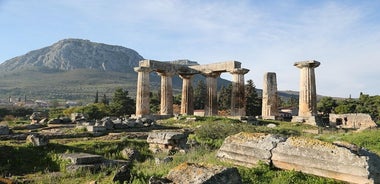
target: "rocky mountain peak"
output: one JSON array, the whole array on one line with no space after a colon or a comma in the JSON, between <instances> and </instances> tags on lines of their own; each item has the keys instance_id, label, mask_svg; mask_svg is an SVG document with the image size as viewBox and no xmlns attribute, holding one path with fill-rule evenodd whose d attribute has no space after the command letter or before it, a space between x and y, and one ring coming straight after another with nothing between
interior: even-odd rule
<instances>
[{"instance_id":1,"label":"rocky mountain peak","mask_svg":"<svg viewBox=\"0 0 380 184\"><path fill-rule=\"evenodd\" d=\"M33 70L40 70L38 71L50 70L65 71L77 69L91 69L107 71L125 72L133 67L138 65L138 61L144 59L137 52L131 49L120 46L109 45L105 44L92 42L88 40L76 39L63 39L50 46L29 52L25 54L6 61L0 64L0 71L10 71Z\"/></svg>"}]
</instances>

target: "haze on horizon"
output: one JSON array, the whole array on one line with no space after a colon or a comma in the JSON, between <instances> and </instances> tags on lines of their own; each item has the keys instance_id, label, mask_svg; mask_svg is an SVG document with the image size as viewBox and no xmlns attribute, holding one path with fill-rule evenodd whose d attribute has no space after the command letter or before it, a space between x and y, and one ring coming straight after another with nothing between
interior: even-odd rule
<instances>
[{"instance_id":1,"label":"haze on horizon","mask_svg":"<svg viewBox=\"0 0 380 184\"><path fill-rule=\"evenodd\" d=\"M240 61L243 67L251 70L244 79L252 79L258 88L262 88L263 76L265 72L277 72L278 89L298 91L299 69L293 66L294 62L308 60L316 60L321 62L320 67L316 68L317 94L338 97L358 97L361 92L372 95L380 95L379 77L380 51L380 2L367 0L333 1L329 0L313 1L283 0L264 1L248 0L239 1L219 0L200 1L168 0L153 1L147 0L136 1L112 0L108 1L94 0L74 0L58 1L38 0L22 1L0 0L0 22L1 26L0 63L6 60L49 45L66 38L79 38L101 43L124 46L135 50L146 59L167 60L188 59L203 64L232 60ZM229 74L223 74L222 78L230 78Z\"/></svg>"}]
</instances>

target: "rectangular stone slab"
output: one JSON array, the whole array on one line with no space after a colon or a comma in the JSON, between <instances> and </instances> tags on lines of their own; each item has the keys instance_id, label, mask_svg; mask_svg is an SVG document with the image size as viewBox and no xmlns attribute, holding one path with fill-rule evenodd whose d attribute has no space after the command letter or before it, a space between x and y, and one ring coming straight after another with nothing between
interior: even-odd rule
<instances>
[{"instance_id":1,"label":"rectangular stone slab","mask_svg":"<svg viewBox=\"0 0 380 184\"><path fill-rule=\"evenodd\" d=\"M95 155L86 153L71 153L67 154L62 154L62 158L70 160L72 163L73 164L79 165L82 164L92 164L99 163L104 161L104 159L103 157L99 155Z\"/></svg>"},{"instance_id":2,"label":"rectangular stone slab","mask_svg":"<svg viewBox=\"0 0 380 184\"><path fill-rule=\"evenodd\" d=\"M298 137L289 137L286 142L279 143L272 151L272 162L275 167L282 169L300 171L306 173L353 183L379 183L379 173L378 169L373 169L374 167L378 167L379 163L378 156L373 157L366 151L355 152L352 150L329 143L314 139Z\"/></svg>"}]
</instances>

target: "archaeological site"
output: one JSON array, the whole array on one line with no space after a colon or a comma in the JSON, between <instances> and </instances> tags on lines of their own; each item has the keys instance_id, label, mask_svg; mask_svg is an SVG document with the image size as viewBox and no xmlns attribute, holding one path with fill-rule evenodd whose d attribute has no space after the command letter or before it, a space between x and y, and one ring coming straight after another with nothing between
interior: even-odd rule
<instances>
[{"instance_id":1,"label":"archaeological site","mask_svg":"<svg viewBox=\"0 0 380 184\"><path fill-rule=\"evenodd\" d=\"M152 60L141 60L134 70L137 74L135 104L128 106L129 110L135 105L134 113L121 116L113 116L109 113L115 106L99 102L80 107L55 108L50 110L34 112L25 119L1 115L0 134L0 183L100 183L201 184L222 183L226 184L273 183L350 183L364 184L380 183L380 162L377 124L371 115L364 113L332 113L324 114L319 110L315 69L320 66L320 62L314 60L295 62L295 72L300 72L298 101L286 112L279 94L276 72L264 72L263 87L255 104L260 107L255 115L247 113L250 108L247 93L248 88L244 77L250 70L242 67L242 63L235 61L220 62L202 65L191 65ZM229 112L222 115L219 108L221 95L217 85L217 80L223 72L232 76L230 87L230 97L227 109L222 112ZM205 84L205 92L203 96L204 109L195 109L194 76L204 76ZM150 79L153 73L160 77L159 96L159 109L157 113L152 112L153 99ZM173 87L173 79L176 75L181 79L182 85L179 96L179 113L175 112L175 93ZM203 115L199 116L195 111L202 111Z\"/></svg>"}]
</instances>

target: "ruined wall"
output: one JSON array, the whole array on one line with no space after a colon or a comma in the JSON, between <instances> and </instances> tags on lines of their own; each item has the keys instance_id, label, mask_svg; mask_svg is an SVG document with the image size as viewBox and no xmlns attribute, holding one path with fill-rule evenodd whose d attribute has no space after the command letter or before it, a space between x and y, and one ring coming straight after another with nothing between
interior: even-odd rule
<instances>
[{"instance_id":1,"label":"ruined wall","mask_svg":"<svg viewBox=\"0 0 380 184\"><path fill-rule=\"evenodd\" d=\"M330 114L329 117L330 126L340 126L343 128L347 128L360 129L360 130L377 127L376 123L373 121L369 114L359 113L354 113L350 114Z\"/></svg>"}]
</instances>

